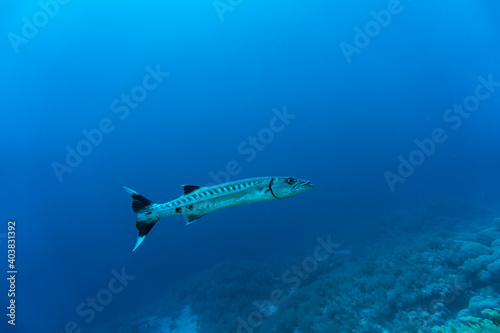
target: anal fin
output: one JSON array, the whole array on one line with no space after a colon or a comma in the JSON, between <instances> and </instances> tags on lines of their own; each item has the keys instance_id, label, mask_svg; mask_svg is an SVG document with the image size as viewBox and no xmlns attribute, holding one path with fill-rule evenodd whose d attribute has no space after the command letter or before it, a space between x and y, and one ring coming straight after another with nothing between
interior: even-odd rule
<instances>
[{"instance_id":1,"label":"anal fin","mask_svg":"<svg viewBox=\"0 0 500 333\"><path fill-rule=\"evenodd\" d=\"M205 214L200 215L196 215L190 214L192 215L184 215L184 216L186 220L186 225L188 225L199 219L205 215Z\"/></svg>"}]
</instances>

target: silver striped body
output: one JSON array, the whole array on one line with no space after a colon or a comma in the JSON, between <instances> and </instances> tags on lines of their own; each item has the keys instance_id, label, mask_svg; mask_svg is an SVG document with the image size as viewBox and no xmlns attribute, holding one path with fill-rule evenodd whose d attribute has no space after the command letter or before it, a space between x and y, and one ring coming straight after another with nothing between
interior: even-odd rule
<instances>
[{"instance_id":1,"label":"silver striped body","mask_svg":"<svg viewBox=\"0 0 500 333\"><path fill-rule=\"evenodd\" d=\"M259 177L231 182L208 187L202 187L188 194L163 204L157 204L151 209L156 216L160 218L176 215L204 215L216 210L233 206L238 205L271 200L277 200L268 189L272 177Z\"/></svg>"},{"instance_id":2,"label":"silver striped body","mask_svg":"<svg viewBox=\"0 0 500 333\"><path fill-rule=\"evenodd\" d=\"M233 206L271 200L284 199L312 189L314 185L309 181L288 177L261 177L247 179L206 187L201 187L190 185L184 185L184 195L174 200L161 204L156 204L128 187L123 187L133 200L132 207L136 215L136 224L139 234L134 250L138 247L158 220L164 217L176 215L184 215L187 219L187 224L192 223L206 214L216 210Z\"/></svg>"}]
</instances>

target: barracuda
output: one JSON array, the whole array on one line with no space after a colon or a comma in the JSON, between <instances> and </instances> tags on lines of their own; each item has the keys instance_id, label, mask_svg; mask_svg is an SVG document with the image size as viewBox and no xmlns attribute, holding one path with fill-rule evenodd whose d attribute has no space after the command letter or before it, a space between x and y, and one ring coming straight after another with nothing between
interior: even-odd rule
<instances>
[{"instance_id":1,"label":"barracuda","mask_svg":"<svg viewBox=\"0 0 500 333\"><path fill-rule=\"evenodd\" d=\"M139 232L138 238L133 251L140 245L157 221L165 216L184 215L186 219L186 225L190 224L199 219L206 214L216 210L233 206L273 200L284 199L312 189L314 185L309 181L288 177L260 177L241 180L208 187L203 187L192 185L183 185L184 195L174 200L161 204L154 203L130 188L124 187L133 200L132 207L136 215L136 226Z\"/></svg>"}]
</instances>

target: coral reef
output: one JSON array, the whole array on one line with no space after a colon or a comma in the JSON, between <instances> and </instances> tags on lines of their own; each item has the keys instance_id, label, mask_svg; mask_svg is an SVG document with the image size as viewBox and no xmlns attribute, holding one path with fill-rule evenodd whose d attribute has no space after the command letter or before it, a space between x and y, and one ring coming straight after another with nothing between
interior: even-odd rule
<instances>
[{"instance_id":1,"label":"coral reef","mask_svg":"<svg viewBox=\"0 0 500 333\"><path fill-rule=\"evenodd\" d=\"M122 324L115 322L99 331L98 332L133 333L199 333L200 331L198 316L193 314L189 305L183 307L175 317L154 315L145 317Z\"/></svg>"},{"instance_id":2,"label":"coral reef","mask_svg":"<svg viewBox=\"0 0 500 333\"><path fill-rule=\"evenodd\" d=\"M481 311L481 317L466 316L459 318L458 322L450 322L443 326L434 328L435 332L440 333L475 333L473 332L482 333L496 333L500 332L500 308L495 308L491 309L489 308Z\"/></svg>"},{"instance_id":3,"label":"coral reef","mask_svg":"<svg viewBox=\"0 0 500 333\"><path fill-rule=\"evenodd\" d=\"M472 223L474 214L484 219L484 211L476 209L469 210L447 201L442 209L435 205L409 217L410 222L405 226L404 215L392 216L377 226L392 224L393 228L383 238L379 232L372 238L366 234L362 235L363 242L352 242L337 249L331 255L318 251L317 255L325 260L314 260L310 253L295 257L277 258L269 262L233 261L219 264L207 271L180 282L173 287L168 299L175 300L177 316L154 316L135 322L136 332L149 332L256 333L260 332L273 333L383 333L387 332L410 333L500 332L500 218L490 223ZM426 228L411 227L411 233L405 228L419 219L424 219ZM191 331L179 331L180 327L190 327Z\"/></svg>"}]
</instances>

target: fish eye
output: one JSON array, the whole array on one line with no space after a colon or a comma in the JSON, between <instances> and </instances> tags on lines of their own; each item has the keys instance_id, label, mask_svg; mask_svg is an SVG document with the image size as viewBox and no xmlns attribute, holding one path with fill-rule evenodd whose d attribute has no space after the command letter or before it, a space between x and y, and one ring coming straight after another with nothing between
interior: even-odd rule
<instances>
[{"instance_id":1,"label":"fish eye","mask_svg":"<svg viewBox=\"0 0 500 333\"><path fill-rule=\"evenodd\" d=\"M294 179L290 177L291 178L287 178L286 181L287 183L291 185L294 181Z\"/></svg>"}]
</instances>

